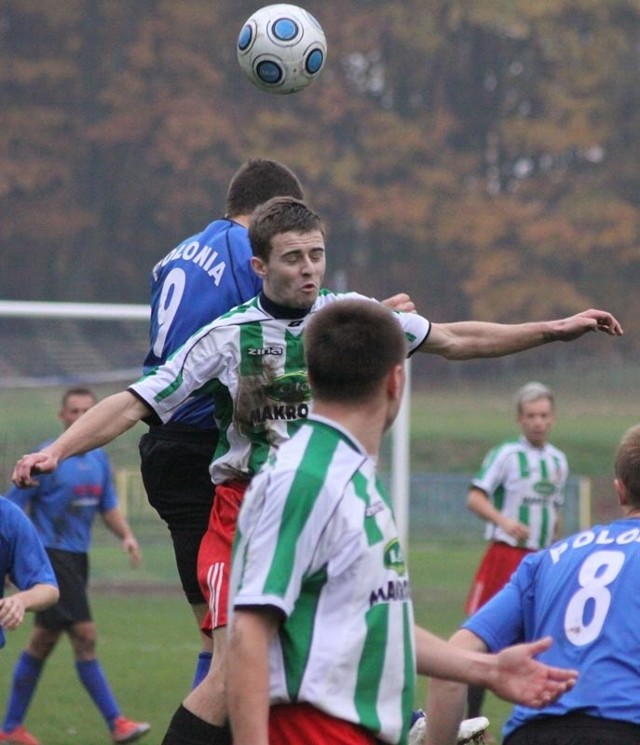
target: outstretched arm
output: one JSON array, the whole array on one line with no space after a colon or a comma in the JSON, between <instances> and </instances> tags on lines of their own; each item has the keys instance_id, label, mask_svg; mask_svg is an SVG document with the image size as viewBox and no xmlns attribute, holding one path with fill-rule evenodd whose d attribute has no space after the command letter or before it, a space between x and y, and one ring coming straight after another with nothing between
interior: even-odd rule
<instances>
[{"instance_id":1,"label":"outstretched arm","mask_svg":"<svg viewBox=\"0 0 640 745\"><path fill-rule=\"evenodd\" d=\"M427 338L419 348L421 352L436 354L451 360L460 360L504 356L522 351L555 341L572 341L591 331L601 331L612 336L620 336L623 332L620 324L609 312L591 309L564 319L516 324L504 324L476 321L471 321L443 324L434 323Z\"/></svg>"},{"instance_id":2,"label":"outstretched arm","mask_svg":"<svg viewBox=\"0 0 640 745\"><path fill-rule=\"evenodd\" d=\"M548 648L552 642L550 637L534 642L509 647L496 654L487 654L483 643L469 631L459 630L448 643L420 627L416 627L417 673L456 682L432 681L432 686L436 686L436 701L439 694L439 687L446 692L438 699L447 701L447 705L433 711L442 721L440 735L443 739L433 741L433 745L450 742L445 738L450 735L455 738L465 699L466 683L488 688L505 700L538 709L556 699L574 685L577 677L576 671L552 667L532 659Z\"/></svg>"},{"instance_id":3,"label":"outstretched arm","mask_svg":"<svg viewBox=\"0 0 640 745\"><path fill-rule=\"evenodd\" d=\"M383 301L381 304L393 311L406 312L415 312L415 305L409 295L405 293L399 293L392 296Z\"/></svg>"},{"instance_id":4,"label":"outstretched arm","mask_svg":"<svg viewBox=\"0 0 640 745\"><path fill-rule=\"evenodd\" d=\"M105 398L90 409L76 421L52 443L41 451L22 456L15 466L12 477L13 483L20 488L37 485L38 481L33 478L34 474L54 471L60 460L79 453L86 452L109 442L132 427L139 421L152 413L148 407L129 391L124 391Z\"/></svg>"}]
</instances>

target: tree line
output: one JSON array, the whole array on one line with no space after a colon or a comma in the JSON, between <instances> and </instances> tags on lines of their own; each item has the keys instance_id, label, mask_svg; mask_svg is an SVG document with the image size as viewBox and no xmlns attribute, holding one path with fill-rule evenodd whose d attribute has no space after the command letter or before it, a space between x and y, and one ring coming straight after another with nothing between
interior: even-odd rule
<instances>
[{"instance_id":1,"label":"tree line","mask_svg":"<svg viewBox=\"0 0 640 745\"><path fill-rule=\"evenodd\" d=\"M382 297L402 289L410 292L425 315L439 322L474 317L508 322L563 315L594 305L612 310L626 326L625 353L640 351L640 255L638 238L640 195L640 106L638 94L640 8L635 0L353 0L302 2L323 24L329 47L327 66L313 86L292 96L267 95L252 86L239 72L234 44L243 22L260 4L241 0L67 0L63 3L5 0L0 13L2 69L0 147L0 232L2 243L1 297L12 299L147 302L149 268L178 242L222 214L227 181L242 160L258 156L281 159L299 174L310 202L328 221L328 282Z\"/></svg>"}]
</instances>

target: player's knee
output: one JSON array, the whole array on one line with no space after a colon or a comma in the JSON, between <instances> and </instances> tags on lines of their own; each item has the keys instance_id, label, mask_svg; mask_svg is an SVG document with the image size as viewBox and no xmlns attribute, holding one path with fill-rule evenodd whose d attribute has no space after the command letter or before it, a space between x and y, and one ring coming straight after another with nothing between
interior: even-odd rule
<instances>
[{"instance_id":1,"label":"player's knee","mask_svg":"<svg viewBox=\"0 0 640 745\"><path fill-rule=\"evenodd\" d=\"M96 644L96 631L95 626L91 623L85 623L72 626L69 631L69 635L71 642L75 658L81 661L89 660L95 658Z\"/></svg>"},{"instance_id":2,"label":"player's knee","mask_svg":"<svg viewBox=\"0 0 640 745\"><path fill-rule=\"evenodd\" d=\"M60 636L60 632L35 627L35 631L28 643L26 652L39 660L45 660L51 653L55 647Z\"/></svg>"}]
</instances>

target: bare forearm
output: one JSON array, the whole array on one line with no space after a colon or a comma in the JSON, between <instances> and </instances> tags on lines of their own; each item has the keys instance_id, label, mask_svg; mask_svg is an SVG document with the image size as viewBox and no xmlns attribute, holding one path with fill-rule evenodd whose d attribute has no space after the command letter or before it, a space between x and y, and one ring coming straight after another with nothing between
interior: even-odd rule
<instances>
[{"instance_id":1,"label":"bare forearm","mask_svg":"<svg viewBox=\"0 0 640 745\"><path fill-rule=\"evenodd\" d=\"M495 658L490 655L480 653L482 647L477 651L460 645L454 646L423 628L416 626L416 642L417 670L418 674L486 686L495 666Z\"/></svg>"},{"instance_id":2,"label":"bare forearm","mask_svg":"<svg viewBox=\"0 0 640 745\"><path fill-rule=\"evenodd\" d=\"M105 512L102 516L103 520L108 529L121 540L133 537L133 533L126 519L119 508L115 508Z\"/></svg>"},{"instance_id":3,"label":"bare forearm","mask_svg":"<svg viewBox=\"0 0 640 745\"><path fill-rule=\"evenodd\" d=\"M86 452L108 443L135 425L138 421L151 413L147 406L126 390L108 397L99 402L88 411L51 444L45 450L60 460L82 452Z\"/></svg>"},{"instance_id":4,"label":"bare forearm","mask_svg":"<svg viewBox=\"0 0 640 745\"><path fill-rule=\"evenodd\" d=\"M452 643L448 643L423 629L416 627L416 653L418 673L484 687L489 689L505 700L536 708L542 707L559 696L575 684L576 671L551 667L538 662L534 658L552 645L550 637L506 648L497 654L488 654L478 651L484 648L484 643L471 632L464 629L459 630L452 639Z\"/></svg>"},{"instance_id":5,"label":"bare forearm","mask_svg":"<svg viewBox=\"0 0 640 745\"><path fill-rule=\"evenodd\" d=\"M119 507L115 507L102 515L104 521L109 530L113 533L120 539L123 550L129 554L131 565L135 568L141 563L142 555L138 542L130 526Z\"/></svg>"},{"instance_id":6,"label":"bare forearm","mask_svg":"<svg viewBox=\"0 0 640 745\"><path fill-rule=\"evenodd\" d=\"M467 692L467 685L462 683L433 677L429 683L427 706L427 720L426 735L424 745L456 745L459 723L463 718ZM459 631L454 637L458 647L478 652L486 652L486 647L478 637L465 631Z\"/></svg>"},{"instance_id":7,"label":"bare forearm","mask_svg":"<svg viewBox=\"0 0 640 745\"><path fill-rule=\"evenodd\" d=\"M467 688L465 684L433 678L429 681L427 708L427 721L424 745L455 745L457 741L457 736L459 725L464 716Z\"/></svg>"},{"instance_id":8,"label":"bare forearm","mask_svg":"<svg viewBox=\"0 0 640 745\"><path fill-rule=\"evenodd\" d=\"M468 509L477 515L480 519L491 522L499 526L502 517L502 513L495 507L485 493L478 489L472 488L469 492L467 498L467 505Z\"/></svg>"},{"instance_id":9,"label":"bare forearm","mask_svg":"<svg viewBox=\"0 0 640 745\"><path fill-rule=\"evenodd\" d=\"M17 592L0 599L0 626L8 630L14 630L22 624L26 612L44 610L54 604L58 599L59 595L58 588L49 584L39 583L28 589Z\"/></svg>"},{"instance_id":10,"label":"bare forearm","mask_svg":"<svg viewBox=\"0 0 640 745\"><path fill-rule=\"evenodd\" d=\"M268 653L270 638L275 632L275 619L270 616L244 611L236 611L229 640L227 676L227 700L234 745L268 745L269 695L269 662Z\"/></svg>"},{"instance_id":11,"label":"bare forearm","mask_svg":"<svg viewBox=\"0 0 640 745\"><path fill-rule=\"evenodd\" d=\"M58 438L47 447L36 453L27 454L21 457L15 466L12 476L13 483L20 488L37 485L37 480L33 477L40 473L47 473L56 469L60 461L71 456L94 449L109 442L135 425L138 421L151 413L150 408L126 390L105 399L94 406L78 419Z\"/></svg>"},{"instance_id":12,"label":"bare forearm","mask_svg":"<svg viewBox=\"0 0 640 745\"><path fill-rule=\"evenodd\" d=\"M449 360L462 360L503 356L527 350L557 340L549 322L535 322L513 325L471 321L446 324L441 327L448 335L439 343L435 343L430 347L428 337L424 351L439 354Z\"/></svg>"},{"instance_id":13,"label":"bare forearm","mask_svg":"<svg viewBox=\"0 0 640 745\"><path fill-rule=\"evenodd\" d=\"M21 592L20 594L26 611L40 611L45 609L56 603L59 597L59 591L57 587L48 584L40 583L27 590Z\"/></svg>"},{"instance_id":14,"label":"bare forearm","mask_svg":"<svg viewBox=\"0 0 640 745\"><path fill-rule=\"evenodd\" d=\"M504 324L474 321L469 321L445 324L433 324L429 335L420 347L420 351L439 355L451 360L460 360L503 356L523 351L554 341L574 341L589 332L598 331L614 336L622 336L622 328L617 320L608 312L595 309L591 309L563 319L515 324Z\"/></svg>"}]
</instances>

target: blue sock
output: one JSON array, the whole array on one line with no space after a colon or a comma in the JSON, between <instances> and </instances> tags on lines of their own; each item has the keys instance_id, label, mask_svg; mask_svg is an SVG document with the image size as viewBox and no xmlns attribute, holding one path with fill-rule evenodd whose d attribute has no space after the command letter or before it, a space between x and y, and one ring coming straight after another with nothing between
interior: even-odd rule
<instances>
[{"instance_id":1,"label":"blue sock","mask_svg":"<svg viewBox=\"0 0 640 745\"><path fill-rule=\"evenodd\" d=\"M19 657L14 668L11 689L2 730L7 733L23 723L28 708L36 688L44 663L40 660L23 651Z\"/></svg>"},{"instance_id":2,"label":"blue sock","mask_svg":"<svg viewBox=\"0 0 640 745\"><path fill-rule=\"evenodd\" d=\"M204 679L209 669L213 653L201 651L199 654L192 684L192 691Z\"/></svg>"},{"instance_id":3,"label":"blue sock","mask_svg":"<svg viewBox=\"0 0 640 745\"><path fill-rule=\"evenodd\" d=\"M98 660L96 659L85 661L76 661L76 667L80 680L104 718L108 725L109 729L112 729L116 718L120 716L120 710L111 690L105 675Z\"/></svg>"}]
</instances>

